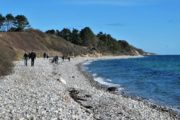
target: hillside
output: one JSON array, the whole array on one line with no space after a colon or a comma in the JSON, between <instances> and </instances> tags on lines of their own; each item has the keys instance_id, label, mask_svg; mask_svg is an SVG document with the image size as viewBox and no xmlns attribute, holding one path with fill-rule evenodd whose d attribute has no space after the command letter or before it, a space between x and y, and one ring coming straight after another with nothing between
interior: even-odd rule
<instances>
[{"instance_id":1,"label":"hillside","mask_svg":"<svg viewBox=\"0 0 180 120\"><path fill-rule=\"evenodd\" d=\"M48 52L50 56L56 55L60 55L61 56L62 54L67 55L73 56L90 54L95 55L145 55L146 53L142 50L136 48L130 45L126 42L122 41L114 42L116 41L110 41L110 43L106 42L100 42L103 41L96 37L96 42L100 41L97 45L97 47L88 46L76 45L69 41L57 35L53 34L49 34L36 30L30 29L22 32L1 32L0 35L0 55L1 53L0 62L0 75L5 75L9 72L11 67L13 66L12 61L21 58L25 51L29 52L33 50L39 55L37 56L42 56L43 51L44 52ZM118 47L116 48L117 43Z\"/></svg>"},{"instance_id":2,"label":"hillside","mask_svg":"<svg viewBox=\"0 0 180 120\"><path fill-rule=\"evenodd\" d=\"M47 30L46 33L50 35L53 35L64 38L66 40L74 44L88 48L91 51L99 53L103 55L145 55L149 54L145 52L141 49L139 49L129 44L127 41L123 40L119 40L106 33L100 32L97 34L96 35L90 27L86 27L80 30L74 28L71 30L67 28L65 28L61 30L57 30L51 29L52 30Z\"/></svg>"},{"instance_id":3,"label":"hillside","mask_svg":"<svg viewBox=\"0 0 180 120\"><path fill-rule=\"evenodd\" d=\"M1 32L0 35L0 55L1 53L0 60L0 76L3 75L7 75L10 71L11 73L11 69L13 66L12 61L19 59L22 59L22 57L25 51L30 52L33 50L37 52L38 56L42 56L43 51L44 52L48 52L51 55L63 55L61 54L70 55L76 55L85 54L87 53L87 49L73 44L63 39L63 38L52 35L48 35L42 32L35 30L27 30L29 31L21 32Z\"/></svg>"},{"instance_id":4,"label":"hillside","mask_svg":"<svg viewBox=\"0 0 180 120\"><path fill-rule=\"evenodd\" d=\"M63 38L52 35L48 35L42 32L35 30L27 30L29 31L21 32L8 32L0 33L0 43L12 49L17 53L26 51L31 52L29 51L33 50L39 53L44 52L57 52L63 54L70 54L74 53L76 55L81 54L85 54L87 50L84 48L73 44L63 39Z\"/></svg>"}]
</instances>

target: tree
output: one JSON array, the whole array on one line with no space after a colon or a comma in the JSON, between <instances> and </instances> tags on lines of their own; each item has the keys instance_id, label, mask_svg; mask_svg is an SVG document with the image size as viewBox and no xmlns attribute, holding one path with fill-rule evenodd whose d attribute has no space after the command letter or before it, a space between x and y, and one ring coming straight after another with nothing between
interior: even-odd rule
<instances>
[{"instance_id":1,"label":"tree","mask_svg":"<svg viewBox=\"0 0 180 120\"><path fill-rule=\"evenodd\" d=\"M16 21L15 25L18 31L21 31L28 27L30 27L29 23L27 19L24 15L18 15L15 17Z\"/></svg>"},{"instance_id":2,"label":"tree","mask_svg":"<svg viewBox=\"0 0 180 120\"><path fill-rule=\"evenodd\" d=\"M54 33L58 36L60 36L60 31L58 30L54 31L57 33Z\"/></svg>"},{"instance_id":3,"label":"tree","mask_svg":"<svg viewBox=\"0 0 180 120\"><path fill-rule=\"evenodd\" d=\"M99 32L97 35L97 37L99 37L100 38L103 34L104 36L103 32Z\"/></svg>"},{"instance_id":4,"label":"tree","mask_svg":"<svg viewBox=\"0 0 180 120\"><path fill-rule=\"evenodd\" d=\"M94 46L96 43L96 38L94 34L90 28L88 27L86 27L80 31L80 36L83 42L83 45L88 46Z\"/></svg>"},{"instance_id":5,"label":"tree","mask_svg":"<svg viewBox=\"0 0 180 120\"><path fill-rule=\"evenodd\" d=\"M0 14L0 31L3 31L3 26L5 21L5 17Z\"/></svg>"},{"instance_id":6,"label":"tree","mask_svg":"<svg viewBox=\"0 0 180 120\"><path fill-rule=\"evenodd\" d=\"M124 40L120 40L118 41L122 48L126 48L130 46L128 42Z\"/></svg>"},{"instance_id":7,"label":"tree","mask_svg":"<svg viewBox=\"0 0 180 120\"><path fill-rule=\"evenodd\" d=\"M75 29L72 30L71 38L71 42L78 45L82 45L82 41L79 34L79 30Z\"/></svg>"},{"instance_id":8,"label":"tree","mask_svg":"<svg viewBox=\"0 0 180 120\"><path fill-rule=\"evenodd\" d=\"M101 32L100 31L97 35L97 36L100 40L105 42L107 38L107 35L105 33Z\"/></svg>"},{"instance_id":9,"label":"tree","mask_svg":"<svg viewBox=\"0 0 180 120\"><path fill-rule=\"evenodd\" d=\"M71 30L67 28L64 28L59 34L61 37L68 41L71 41Z\"/></svg>"},{"instance_id":10,"label":"tree","mask_svg":"<svg viewBox=\"0 0 180 120\"><path fill-rule=\"evenodd\" d=\"M51 30L47 30L46 33L49 34L55 34L57 32L53 29Z\"/></svg>"},{"instance_id":11,"label":"tree","mask_svg":"<svg viewBox=\"0 0 180 120\"><path fill-rule=\"evenodd\" d=\"M14 17L12 14L7 14L6 17L6 31L9 31L13 26L15 22L15 18Z\"/></svg>"}]
</instances>

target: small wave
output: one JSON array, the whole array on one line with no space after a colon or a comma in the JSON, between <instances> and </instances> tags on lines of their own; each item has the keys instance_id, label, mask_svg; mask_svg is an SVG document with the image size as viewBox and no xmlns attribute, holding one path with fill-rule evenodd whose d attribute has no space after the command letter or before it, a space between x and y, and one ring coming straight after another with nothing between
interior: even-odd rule
<instances>
[{"instance_id":1,"label":"small wave","mask_svg":"<svg viewBox=\"0 0 180 120\"><path fill-rule=\"evenodd\" d=\"M121 85L110 83L111 82L106 82L107 80L101 77L94 77L94 80L100 83L101 84L109 86L118 87Z\"/></svg>"},{"instance_id":2,"label":"small wave","mask_svg":"<svg viewBox=\"0 0 180 120\"><path fill-rule=\"evenodd\" d=\"M84 62L83 65L89 65L94 61L92 60L87 60L87 62Z\"/></svg>"},{"instance_id":3,"label":"small wave","mask_svg":"<svg viewBox=\"0 0 180 120\"><path fill-rule=\"evenodd\" d=\"M81 68L83 71L89 71L90 72L89 68L87 66L91 64L93 61L91 60L87 60L86 62L82 63Z\"/></svg>"},{"instance_id":4,"label":"small wave","mask_svg":"<svg viewBox=\"0 0 180 120\"><path fill-rule=\"evenodd\" d=\"M93 73L95 74L92 74L93 77L97 77L97 74Z\"/></svg>"},{"instance_id":5,"label":"small wave","mask_svg":"<svg viewBox=\"0 0 180 120\"><path fill-rule=\"evenodd\" d=\"M118 89L119 92L121 92L125 89L119 86Z\"/></svg>"},{"instance_id":6,"label":"small wave","mask_svg":"<svg viewBox=\"0 0 180 120\"><path fill-rule=\"evenodd\" d=\"M112 80L111 79L107 79L108 82L112 82Z\"/></svg>"}]
</instances>

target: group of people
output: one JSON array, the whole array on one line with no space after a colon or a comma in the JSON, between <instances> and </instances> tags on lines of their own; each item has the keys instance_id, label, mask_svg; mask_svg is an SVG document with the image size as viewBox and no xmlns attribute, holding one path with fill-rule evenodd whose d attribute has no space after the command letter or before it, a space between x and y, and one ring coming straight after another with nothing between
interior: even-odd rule
<instances>
[{"instance_id":1,"label":"group of people","mask_svg":"<svg viewBox=\"0 0 180 120\"><path fill-rule=\"evenodd\" d=\"M36 58L36 53L33 51L29 53L25 52L23 57L24 57L25 66L29 65L28 64L28 60L31 59L31 66L34 66L34 62Z\"/></svg>"},{"instance_id":2,"label":"group of people","mask_svg":"<svg viewBox=\"0 0 180 120\"><path fill-rule=\"evenodd\" d=\"M51 63L55 63L58 64L59 57L58 56L54 56L51 62ZM66 56L65 57L63 54L62 59L64 62L66 58L69 62L70 61L70 57Z\"/></svg>"},{"instance_id":3,"label":"group of people","mask_svg":"<svg viewBox=\"0 0 180 120\"><path fill-rule=\"evenodd\" d=\"M62 60L65 61L63 60L68 59L68 61L70 61L70 57L66 56L62 56Z\"/></svg>"},{"instance_id":4,"label":"group of people","mask_svg":"<svg viewBox=\"0 0 180 120\"><path fill-rule=\"evenodd\" d=\"M58 56L54 56L51 62L51 63L55 63L58 64L59 57Z\"/></svg>"},{"instance_id":5,"label":"group of people","mask_svg":"<svg viewBox=\"0 0 180 120\"><path fill-rule=\"evenodd\" d=\"M23 58L24 56L24 62L25 66L28 66L28 60L31 59L31 66L34 66L34 64L36 57L36 53L33 51L29 53L25 52ZM58 56L54 56L52 59L51 63L55 63L58 64L59 57ZM63 55L62 58L63 62L66 58L69 62L70 61L70 57L66 56ZM44 60L46 57L48 60L49 56L47 53L46 53L43 53Z\"/></svg>"}]
</instances>

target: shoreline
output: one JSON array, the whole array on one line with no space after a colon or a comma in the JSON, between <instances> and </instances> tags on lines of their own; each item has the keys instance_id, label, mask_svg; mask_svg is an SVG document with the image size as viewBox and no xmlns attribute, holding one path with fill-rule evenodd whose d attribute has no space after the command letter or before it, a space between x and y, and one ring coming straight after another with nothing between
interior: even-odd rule
<instances>
[{"instance_id":1,"label":"shoreline","mask_svg":"<svg viewBox=\"0 0 180 120\"><path fill-rule=\"evenodd\" d=\"M140 100L136 100L121 94L106 92L107 86L99 84L98 82L89 77L80 70L80 65L84 62L88 60L96 59L98 58L80 57L75 57L70 61L60 61L59 64L54 64L50 63L48 59L38 58L35 62L35 66L31 67L28 63L28 67L24 66L24 61L19 61L15 62L15 66L12 74L4 77L0 81L0 102L1 108L0 115L1 113L0 119L42 119L47 120L54 119L73 120L77 119L84 120L117 120L121 119L126 120L179 120L178 116L170 112L163 109L161 110L154 108ZM110 59L115 57L107 57ZM104 59L102 57L97 59Z\"/></svg>"},{"instance_id":2,"label":"shoreline","mask_svg":"<svg viewBox=\"0 0 180 120\"><path fill-rule=\"evenodd\" d=\"M124 92L117 90L119 91L108 91L106 90L110 87L116 87L118 89L116 86L112 86L103 84L95 80L94 79L93 75L92 75L88 72L84 70L83 69L84 64L90 61L90 62L97 61L105 60L118 59L123 59L140 58L145 56L123 56L123 57L121 56L117 57L119 56L113 57L115 56L106 56L104 57L92 58L92 59L84 61L78 64L77 65L78 69L87 79L90 83L92 87L96 87L96 89L101 90L105 92L109 92L108 93L120 96L127 98L129 98L133 100L141 102L146 105L161 112L167 112L171 115L178 119L180 119L180 113L179 111L168 106L159 105L148 100L147 99L136 96L136 97L128 95L127 96Z\"/></svg>"},{"instance_id":3,"label":"shoreline","mask_svg":"<svg viewBox=\"0 0 180 120\"><path fill-rule=\"evenodd\" d=\"M112 87L117 87L115 86L110 86L103 84L102 84L99 82L95 80L94 79L92 75L88 72L84 70L83 69L84 64L90 62L105 60L120 59L126 59L141 58L145 56L103 56L101 57L96 57L98 58L94 57L90 57L86 58L89 60L85 60L77 64L76 65L79 71L88 79L92 86L93 88L94 86L98 89L103 90L107 90L107 88Z\"/></svg>"}]
</instances>

